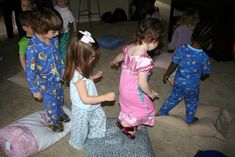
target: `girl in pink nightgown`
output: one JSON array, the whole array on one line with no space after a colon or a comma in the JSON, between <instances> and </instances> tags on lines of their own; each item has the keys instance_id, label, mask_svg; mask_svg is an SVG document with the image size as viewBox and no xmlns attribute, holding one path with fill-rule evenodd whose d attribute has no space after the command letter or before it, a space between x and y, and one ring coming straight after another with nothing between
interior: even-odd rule
<instances>
[{"instance_id":1,"label":"girl in pink nightgown","mask_svg":"<svg viewBox=\"0 0 235 157\"><path fill-rule=\"evenodd\" d=\"M151 18L149 19L145 19L139 23L137 31L134 35L134 40L133 44L128 45L124 47L122 52L111 62L111 65L116 65L120 62L122 62L122 67L120 79L119 91L119 95L120 113L117 121L117 125L121 130L124 134L133 139L138 126L143 125L153 126L154 124L155 106L154 108L153 100L158 97L158 93L151 89L149 85L148 80L150 74L153 67L153 61L146 51L150 51L154 49L158 46L162 31L162 24L156 19Z\"/></svg>"}]
</instances>

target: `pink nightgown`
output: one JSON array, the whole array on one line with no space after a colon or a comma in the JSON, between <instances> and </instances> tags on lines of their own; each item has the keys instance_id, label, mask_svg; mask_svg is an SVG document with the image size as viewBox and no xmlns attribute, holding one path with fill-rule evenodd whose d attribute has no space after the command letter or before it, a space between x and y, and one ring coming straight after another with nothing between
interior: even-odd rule
<instances>
[{"instance_id":1,"label":"pink nightgown","mask_svg":"<svg viewBox=\"0 0 235 157\"><path fill-rule=\"evenodd\" d=\"M119 96L119 102L121 110L118 119L122 122L126 123L130 126L137 126L142 124L152 126L154 125L154 119L155 109L154 105L152 101L140 88L138 83L139 79L138 74L140 72L144 72L148 74L149 75L151 70L153 67L153 62L151 58L147 53L143 55L139 56L132 56L128 54L128 46L127 46L123 48L124 59L122 64L121 77L120 75Z\"/></svg>"}]
</instances>

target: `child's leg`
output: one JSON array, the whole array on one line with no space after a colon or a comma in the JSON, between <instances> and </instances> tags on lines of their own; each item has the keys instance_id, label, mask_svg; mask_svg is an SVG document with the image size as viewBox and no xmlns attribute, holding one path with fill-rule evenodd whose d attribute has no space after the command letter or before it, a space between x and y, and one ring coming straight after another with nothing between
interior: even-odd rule
<instances>
[{"instance_id":1,"label":"child's leg","mask_svg":"<svg viewBox=\"0 0 235 157\"><path fill-rule=\"evenodd\" d=\"M69 142L72 147L76 149L82 149L84 145L85 141L86 140L89 128L88 123L89 118L88 117L88 112L86 111L84 111L80 108L76 106L72 105L72 114L71 127L71 135L70 140Z\"/></svg>"},{"instance_id":2,"label":"child's leg","mask_svg":"<svg viewBox=\"0 0 235 157\"><path fill-rule=\"evenodd\" d=\"M136 124L136 123L138 120L137 118L132 116L128 115L121 111L119 114L118 119L116 123L117 127L126 135L130 138L133 139L135 138L135 134L137 130L137 126L138 127ZM139 125L141 124L137 124Z\"/></svg>"},{"instance_id":3,"label":"child's leg","mask_svg":"<svg viewBox=\"0 0 235 157\"><path fill-rule=\"evenodd\" d=\"M71 120L68 115L64 112L63 107L62 109L64 102L64 91L61 84L58 84L57 87L57 91L56 89L57 93L57 112L58 110L57 114L59 118L60 116L60 119L59 120L63 122L69 122Z\"/></svg>"},{"instance_id":4,"label":"child's leg","mask_svg":"<svg viewBox=\"0 0 235 157\"><path fill-rule=\"evenodd\" d=\"M186 121L189 125L190 124L193 122L194 122L195 118L194 116L195 116L198 105L199 99L199 93L197 92L193 92L195 93L189 93L189 94L185 96L186 114Z\"/></svg>"},{"instance_id":5,"label":"child's leg","mask_svg":"<svg viewBox=\"0 0 235 157\"><path fill-rule=\"evenodd\" d=\"M183 96L183 94L181 90L176 87L173 87L172 90L171 94L167 99L163 105L160 109L159 114L162 115L168 115L170 110L176 106L181 100L182 102Z\"/></svg>"},{"instance_id":6,"label":"child's leg","mask_svg":"<svg viewBox=\"0 0 235 157\"><path fill-rule=\"evenodd\" d=\"M100 138L105 137L106 127L106 117L104 112L102 108L102 107L97 108L95 111L93 111L91 112L90 119L91 117L89 125L90 130L88 136L88 138Z\"/></svg>"},{"instance_id":7,"label":"child's leg","mask_svg":"<svg viewBox=\"0 0 235 157\"><path fill-rule=\"evenodd\" d=\"M62 87L62 84L58 83L57 85L56 83L56 101L57 111L57 115L60 119L62 115L66 113L64 112L62 106L63 108L64 100L64 91Z\"/></svg>"},{"instance_id":8,"label":"child's leg","mask_svg":"<svg viewBox=\"0 0 235 157\"><path fill-rule=\"evenodd\" d=\"M47 114L49 118L48 123L49 127L50 127L55 131L59 131L57 132L63 131L63 126L61 122L60 123L60 118L63 112L61 109L61 105L63 102L63 94L61 97L61 92L60 89L61 85L57 84L52 84L54 85L47 85L45 90L41 93L43 93L43 103L46 109ZM62 93L63 93L63 91L62 89ZM60 94L58 94L59 92ZM56 127L53 127L54 126Z\"/></svg>"}]
</instances>

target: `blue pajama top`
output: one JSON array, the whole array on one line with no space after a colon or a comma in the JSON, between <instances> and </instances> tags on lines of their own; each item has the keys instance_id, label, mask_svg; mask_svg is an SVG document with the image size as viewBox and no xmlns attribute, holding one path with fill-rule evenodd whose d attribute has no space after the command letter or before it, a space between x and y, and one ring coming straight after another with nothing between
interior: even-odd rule
<instances>
[{"instance_id":1,"label":"blue pajama top","mask_svg":"<svg viewBox=\"0 0 235 157\"><path fill-rule=\"evenodd\" d=\"M50 44L48 45L43 42L34 34L30 40L27 47L26 52L26 74L29 84L30 89L32 93L35 93L40 91L41 85L47 85L57 83L63 80L64 65L62 60L61 57L59 47L59 41L57 37L54 37L54 38L50 40Z\"/></svg>"},{"instance_id":2,"label":"blue pajama top","mask_svg":"<svg viewBox=\"0 0 235 157\"><path fill-rule=\"evenodd\" d=\"M180 86L187 86L192 88L195 87L199 87L199 83L200 81L201 75L209 74L211 71L211 67L210 63L209 58L205 52L201 49L196 49L191 46L188 44L186 45L182 45L174 55L172 58L172 61L176 64L178 64L175 80L175 85Z\"/></svg>"}]
</instances>

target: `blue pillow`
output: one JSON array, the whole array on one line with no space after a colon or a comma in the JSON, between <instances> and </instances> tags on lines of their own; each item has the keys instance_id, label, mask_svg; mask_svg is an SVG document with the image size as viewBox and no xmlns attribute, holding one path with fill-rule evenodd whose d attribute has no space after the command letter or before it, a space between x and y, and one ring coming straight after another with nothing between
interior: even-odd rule
<instances>
[{"instance_id":1,"label":"blue pillow","mask_svg":"<svg viewBox=\"0 0 235 157\"><path fill-rule=\"evenodd\" d=\"M120 37L112 35L106 35L96 38L97 42L98 42L100 47L111 49L115 48L119 46L124 43L124 39L123 39Z\"/></svg>"}]
</instances>

